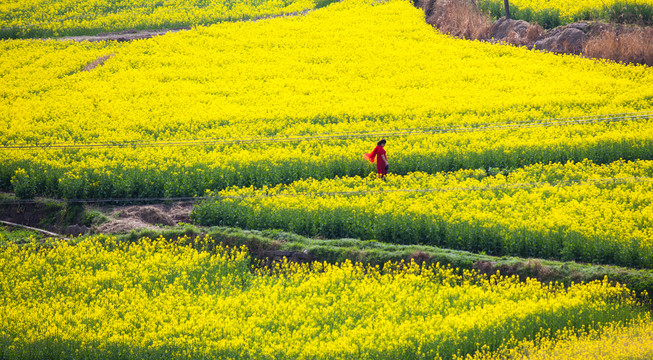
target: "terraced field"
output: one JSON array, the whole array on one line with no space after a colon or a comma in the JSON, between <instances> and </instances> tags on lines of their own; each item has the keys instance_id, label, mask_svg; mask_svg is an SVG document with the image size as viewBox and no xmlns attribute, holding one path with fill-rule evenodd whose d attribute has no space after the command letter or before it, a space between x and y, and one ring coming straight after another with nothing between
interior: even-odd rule
<instances>
[{"instance_id":1,"label":"terraced field","mask_svg":"<svg viewBox=\"0 0 653 360\"><path fill-rule=\"evenodd\" d=\"M625 65L496 44L455 39L442 34L424 22L423 12L406 1L347 0L332 4L308 2L233 2L85 3L49 2L43 14L31 10L42 3L2 3L0 12L6 37L32 37L221 22L128 43L14 39L0 41L0 189L4 191L0 204L21 209L45 196L68 202L56 205L69 215L84 201L172 201L174 197L198 200L190 218L198 226L230 226L278 233L278 229L314 237L323 247L334 239L366 247L407 245L469 251L466 257L515 256L618 265L610 274L637 269L645 283L653 266L652 202L653 168L653 71L650 67ZM94 235L61 242L3 230L0 242L0 358L157 359L235 358L278 359L470 359L572 358L602 349L606 359L650 358L651 306L646 293L635 293L609 279L587 283L553 283L498 274L488 276L442 264L389 262L383 266L315 261L305 264L283 262L267 267L251 258L246 248L226 248L204 237L159 238ZM377 178L374 165L362 157L384 137L391 172L384 180ZM305 15L253 21L226 21L316 8ZM284 248L294 235L270 239L269 247ZM292 248L309 258L315 255L298 242ZM554 5L565 16L585 11ZM421 261L429 255L415 250L411 257Z\"/></svg>"},{"instance_id":2,"label":"terraced field","mask_svg":"<svg viewBox=\"0 0 653 360\"><path fill-rule=\"evenodd\" d=\"M201 225L223 225L257 229L276 228L311 236L372 239L402 244L426 244L491 254L560 259L653 268L653 255L651 225L652 200L649 195L653 184L652 161L620 162L600 166L588 162L529 166L506 175L488 176L485 170L468 170L432 175L421 172L389 177L387 183L373 178L348 177L320 181L305 180L270 188L235 188L212 194L215 200L207 200L193 210L192 217Z\"/></svg>"},{"instance_id":3,"label":"terraced field","mask_svg":"<svg viewBox=\"0 0 653 360\"><path fill-rule=\"evenodd\" d=\"M271 185L309 178L321 179L347 175L366 176L372 169L360 159L381 136L389 137L394 173L450 171L493 167L507 169L538 163L591 160L600 164L618 160L652 159L651 133L650 107L653 97L653 72L647 67L621 65L529 51L525 49L458 40L439 34L425 24L419 11L404 1L381 4L344 2L298 18L218 25L125 44L24 41L8 41L1 43L3 85L0 103L0 140L4 157L0 175L0 187L9 191L23 185L26 193L69 198L145 197L202 195L206 189L219 190L230 186ZM112 53L101 67L83 72L84 66ZM601 117L554 120L588 115ZM613 115L638 112L637 116Z\"/></svg>"},{"instance_id":4,"label":"terraced field","mask_svg":"<svg viewBox=\"0 0 653 360\"><path fill-rule=\"evenodd\" d=\"M560 330L579 331L584 327L597 331L616 322L651 321L631 299L628 290L599 282L569 287L544 285L534 280L523 283L514 278L495 276L489 279L469 273L458 274L448 267L388 264L382 268L350 264L301 266L284 263L272 269L250 272L245 251L218 248L211 254L181 245L187 238L171 243L161 240L143 239L135 243L118 243L102 236L83 240L75 245L59 243L37 252L33 247L3 246L0 260L1 319L0 346L5 357L17 359L38 357L59 358L70 356L81 359L109 358L138 359L142 358L193 359L205 357L306 359L317 358L451 359L484 350L497 350L506 340L520 345L535 337L553 334Z\"/></svg>"}]
</instances>

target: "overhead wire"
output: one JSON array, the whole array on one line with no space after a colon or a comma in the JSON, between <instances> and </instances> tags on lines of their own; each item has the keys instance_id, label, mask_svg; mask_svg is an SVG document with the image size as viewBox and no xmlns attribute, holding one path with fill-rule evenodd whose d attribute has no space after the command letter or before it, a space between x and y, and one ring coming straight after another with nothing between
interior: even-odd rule
<instances>
[{"instance_id":1,"label":"overhead wire","mask_svg":"<svg viewBox=\"0 0 653 360\"><path fill-rule=\"evenodd\" d=\"M653 177L622 177L617 178L575 179L565 180L516 183L471 187L453 187L409 189L390 189L321 192L275 193L261 194L223 195L183 197L160 197L138 198L114 198L92 199L77 199L47 200L62 203L94 203L124 203L145 202L149 203L193 201L208 200L261 198L280 197L318 197L341 196L377 195L389 193L427 193L450 192L481 191L527 189L550 186L555 187L562 187L582 185L603 184L648 183L653 183ZM37 199L0 200L0 205L16 205L33 204L41 202Z\"/></svg>"},{"instance_id":2,"label":"overhead wire","mask_svg":"<svg viewBox=\"0 0 653 360\"><path fill-rule=\"evenodd\" d=\"M418 135L448 133L476 132L498 130L506 130L537 127L547 127L597 123L645 120L653 118L653 111L645 111L643 112L561 118L529 120L514 122L506 122L490 124L470 124L445 127L411 128L369 132L346 132L326 134L304 135L293 135L266 137L232 138L194 139L162 141L135 141L113 142L83 143L21 144L1 145L0 150L61 149L84 149L126 147L175 147L206 146L223 144L272 143L331 140L339 140L355 138L365 138Z\"/></svg>"},{"instance_id":3,"label":"overhead wire","mask_svg":"<svg viewBox=\"0 0 653 360\"><path fill-rule=\"evenodd\" d=\"M643 112L546 119L542 120L528 120L517 122L509 122L490 124L465 125L456 127L418 128L401 129L385 132L349 132L326 135L275 137L240 139L228 138L205 140L194 140L173 142L107 143L30 145L12 145L0 146L0 150L6 149L67 148L85 148L139 146L192 146L225 143L256 142L281 142L311 140L340 139L363 137L374 137L394 135L426 134L433 133L482 131L540 126L557 126L603 122L627 121L653 118L653 110ZM630 178L611 178L576 180L568 180L553 182L541 182L510 184L471 188L399 189L372 190L348 192L331 192L284 194L273 194L264 196L344 196L396 192L432 192L455 191L472 191L526 188L549 185L554 186L569 186L584 183L593 183L652 182L653 178L637 177ZM131 198L79 199L69 199L61 201L71 203L118 203L151 202L195 201L213 198L243 198L243 196L194 196L192 197L165 197ZM26 204L39 202L38 200L19 199L1 202L4 204Z\"/></svg>"}]
</instances>

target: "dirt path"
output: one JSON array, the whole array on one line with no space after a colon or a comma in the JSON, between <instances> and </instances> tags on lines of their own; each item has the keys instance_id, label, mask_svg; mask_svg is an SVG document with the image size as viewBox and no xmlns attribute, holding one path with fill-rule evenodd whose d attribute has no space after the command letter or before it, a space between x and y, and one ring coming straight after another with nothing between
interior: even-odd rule
<instances>
[{"instance_id":1,"label":"dirt path","mask_svg":"<svg viewBox=\"0 0 653 360\"><path fill-rule=\"evenodd\" d=\"M123 42L136 40L147 39L157 36L191 29L193 27L184 27L184 28L149 30L131 30L107 33L101 33L97 35L81 36L76 36L57 38L57 40L66 41L72 40L78 42L87 41L91 42L108 41L112 41ZM302 16L314 11L316 9L309 9L303 11L274 15L269 15L256 17L244 20L228 21L222 21L225 22L254 22L262 20L284 17L289 17Z\"/></svg>"},{"instance_id":2,"label":"dirt path","mask_svg":"<svg viewBox=\"0 0 653 360\"><path fill-rule=\"evenodd\" d=\"M54 201L38 200L30 203L25 203L6 201L0 207L0 224L11 226L19 226L43 233L47 236L59 237L60 235L77 236L81 234L96 233L103 233L107 234L124 233L138 229L160 229L164 227L173 227L183 223L190 223L190 213L194 205L194 201L187 201L164 204L150 204L123 206L98 205L86 206Z\"/></svg>"},{"instance_id":3,"label":"dirt path","mask_svg":"<svg viewBox=\"0 0 653 360\"><path fill-rule=\"evenodd\" d=\"M169 205L141 205L114 207L100 209L106 215L109 221L101 224L94 229L95 232L106 234L123 233L138 229L156 229L165 226L175 226L181 223L190 223L190 218L189 216L193 206L193 202L182 202Z\"/></svg>"}]
</instances>

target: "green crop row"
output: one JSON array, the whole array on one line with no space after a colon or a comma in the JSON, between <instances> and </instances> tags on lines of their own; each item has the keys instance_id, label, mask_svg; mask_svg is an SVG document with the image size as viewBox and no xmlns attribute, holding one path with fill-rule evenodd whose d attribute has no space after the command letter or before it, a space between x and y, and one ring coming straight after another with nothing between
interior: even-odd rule
<instances>
[{"instance_id":1,"label":"green crop row","mask_svg":"<svg viewBox=\"0 0 653 360\"><path fill-rule=\"evenodd\" d=\"M273 268L251 271L245 249L216 248L210 252L179 245L189 239L178 239L173 242L143 238L135 242L118 242L108 237L91 237L76 243L53 242L44 246L0 244L0 330L0 347L3 357L17 360L38 358L115 359L165 358L170 359L224 358L327 359L373 358L378 359L451 359L543 338L555 340L562 331L580 333L649 318L628 289L601 281L564 287L559 284L546 285L532 279L522 283L514 277L494 275L488 278L469 271L460 272L444 266L390 263L377 267L348 263L336 265L317 263L301 265L283 263Z\"/></svg>"},{"instance_id":2,"label":"green crop row","mask_svg":"<svg viewBox=\"0 0 653 360\"><path fill-rule=\"evenodd\" d=\"M632 23L644 25L653 25L653 3L649 0L610 0L602 1L591 0L573 1L553 0L545 1L523 0L510 0L510 12L512 18L531 22L535 22L548 29L567 24L580 21L593 21L598 20L623 23ZM489 13L491 17L497 19L505 16L504 1L500 0L479 0L477 3L481 11Z\"/></svg>"},{"instance_id":3,"label":"green crop row","mask_svg":"<svg viewBox=\"0 0 653 360\"><path fill-rule=\"evenodd\" d=\"M653 267L653 240L652 225L653 200L651 196L653 169L651 161L617 162L605 165L596 165L586 161L580 163L533 165L504 175L488 176L486 171L462 171L436 174L412 173L405 176L390 176L387 182L371 178L350 177L319 181L310 179L270 188L236 188L225 190L194 208L192 218L201 225L236 226L251 229L278 228L301 234L331 238L348 237L404 244L425 244L497 255L511 255L569 260L637 267Z\"/></svg>"}]
</instances>

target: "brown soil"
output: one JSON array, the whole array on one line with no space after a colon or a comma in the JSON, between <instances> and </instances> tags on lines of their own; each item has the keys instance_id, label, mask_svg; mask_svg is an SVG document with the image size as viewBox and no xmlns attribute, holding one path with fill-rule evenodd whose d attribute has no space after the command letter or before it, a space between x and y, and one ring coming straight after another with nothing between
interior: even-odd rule
<instances>
[{"instance_id":1,"label":"brown soil","mask_svg":"<svg viewBox=\"0 0 653 360\"><path fill-rule=\"evenodd\" d=\"M100 233L123 233L138 229L156 229L165 226L174 226L181 222L190 223L189 215L192 208L192 203L176 203L172 205L149 205L105 208L102 212L109 212L112 220L99 226L96 231Z\"/></svg>"},{"instance_id":2,"label":"brown soil","mask_svg":"<svg viewBox=\"0 0 653 360\"><path fill-rule=\"evenodd\" d=\"M89 71L96 68L97 67L103 65L105 61L114 56L114 54L110 54L108 55L102 56L90 63L81 70L84 71Z\"/></svg>"},{"instance_id":3,"label":"brown soil","mask_svg":"<svg viewBox=\"0 0 653 360\"><path fill-rule=\"evenodd\" d=\"M83 224L84 211L89 209L84 209L81 205L67 206L63 203L58 202L46 203L38 201L33 203L19 203L5 202L0 207L0 220L45 230L56 233L75 236L88 233L124 233L136 229L156 229L165 226L175 226L181 223L190 223L190 214L193 204L192 202L181 202L170 205L107 206L92 209L104 213L111 221L89 228Z\"/></svg>"},{"instance_id":4,"label":"brown soil","mask_svg":"<svg viewBox=\"0 0 653 360\"><path fill-rule=\"evenodd\" d=\"M57 218L56 214L59 210L43 203L37 202L17 205L11 204L0 206L0 219L6 221L19 224L48 230L54 232L58 232L60 229L56 226Z\"/></svg>"}]
</instances>

